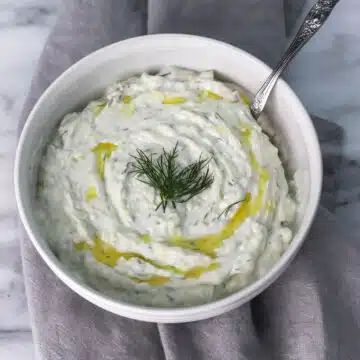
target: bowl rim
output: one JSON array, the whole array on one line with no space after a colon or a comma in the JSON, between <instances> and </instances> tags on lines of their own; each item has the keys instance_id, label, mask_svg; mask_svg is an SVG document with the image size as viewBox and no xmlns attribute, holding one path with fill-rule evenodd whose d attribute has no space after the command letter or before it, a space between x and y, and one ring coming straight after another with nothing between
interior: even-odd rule
<instances>
[{"instance_id":1,"label":"bowl rim","mask_svg":"<svg viewBox=\"0 0 360 360\"><path fill-rule=\"evenodd\" d=\"M312 120L297 96L287 83L280 78L277 86L289 95L296 106L298 111L307 123L306 132L307 144L311 144L311 160L314 165L309 167L313 170L309 195L309 201L304 211L304 216L298 229L289 246L274 265L263 276L241 289L223 298L203 304L186 307L155 307L131 304L111 297L95 289L71 275L69 270L64 268L62 264L52 253L49 247L43 246L34 233L32 225L27 216L22 197L28 196L22 190L20 176L20 170L23 150L23 146L36 115L51 94L61 81L69 76L79 68L96 58L119 47L141 45L145 42L158 42L171 40L176 41L192 41L224 48L239 53L243 56L248 57L256 67L261 67L270 73L271 68L257 58L245 51L232 45L210 38L201 36L184 34L150 34L136 37L116 42L101 48L89 54L77 61L52 82L36 102L28 116L21 133L16 151L14 170L15 197L21 221L32 243L44 261L59 278L69 287L85 299L107 310L123 316L138 320L160 322L180 322L200 320L218 315L241 305L253 298L274 282L283 272L291 262L300 248L312 223L316 213L320 198L322 183L322 161L319 141ZM42 239L46 245L46 239Z\"/></svg>"}]
</instances>

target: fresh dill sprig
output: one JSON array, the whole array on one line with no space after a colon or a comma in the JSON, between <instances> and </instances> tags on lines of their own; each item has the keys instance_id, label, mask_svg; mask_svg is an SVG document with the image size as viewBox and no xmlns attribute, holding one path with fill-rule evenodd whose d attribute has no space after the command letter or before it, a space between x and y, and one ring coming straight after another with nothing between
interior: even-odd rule
<instances>
[{"instance_id":1,"label":"fresh dill sprig","mask_svg":"<svg viewBox=\"0 0 360 360\"><path fill-rule=\"evenodd\" d=\"M242 202L244 200L242 199L237 201L236 201L227 206L218 216L219 219L223 214L226 216L227 216L230 211L233 207L234 206Z\"/></svg>"},{"instance_id":2,"label":"fresh dill sprig","mask_svg":"<svg viewBox=\"0 0 360 360\"><path fill-rule=\"evenodd\" d=\"M178 142L173 149L169 151L163 150L162 154L158 155L153 153L149 154L140 149L137 149L137 155L130 155L134 160L130 173L135 173L138 180L154 188L159 194L161 200L155 209L158 210L161 206L165 213L169 201L176 209L176 203L183 203L188 201L192 198L211 186L214 180L213 176L210 172L208 165L212 158L200 158L195 162L190 164L185 167L181 168L177 162L178 154Z\"/></svg>"}]
</instances>

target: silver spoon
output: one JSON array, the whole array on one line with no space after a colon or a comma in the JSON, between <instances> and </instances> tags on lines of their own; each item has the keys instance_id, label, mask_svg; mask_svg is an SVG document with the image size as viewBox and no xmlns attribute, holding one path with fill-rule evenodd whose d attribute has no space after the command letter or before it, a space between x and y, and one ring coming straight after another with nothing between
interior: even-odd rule
<instances>
[{"instance_id":1,"label":"silver spoon","mask_svg":"<svg viewBox=\"0 0 360 360\"><path fill-rule=\"evenodd\" d=\"M256 94L250 108L252 115L257 120L265 106L270 94L276 83L279 77L288 64L303 46L308 42L324 23L339 0L318 0L308 13L295 37L280 60L275 68Z\"/></svg>"}]
</instances>

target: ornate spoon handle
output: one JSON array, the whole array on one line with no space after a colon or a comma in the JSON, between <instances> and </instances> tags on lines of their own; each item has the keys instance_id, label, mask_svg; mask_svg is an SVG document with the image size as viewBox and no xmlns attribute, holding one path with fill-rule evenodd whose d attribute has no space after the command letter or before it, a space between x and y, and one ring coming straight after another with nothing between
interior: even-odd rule
<instances>
[{"instance_id":1,"label":"ornate spoon handle","mask_svg":"<svg viewBox=\"0 0 360 360\"><path fill-rule=\"evenodd\" d=\"M270 94L280 75L289 63L298 52L312 37L320 28L324 23L339 0L318 0L314 6L310 10L295 37L291 43L275 68L256 94L253 102L250 107L251 112L254 118L257 119L264 108Z\"/></svg>"}]
</instances>

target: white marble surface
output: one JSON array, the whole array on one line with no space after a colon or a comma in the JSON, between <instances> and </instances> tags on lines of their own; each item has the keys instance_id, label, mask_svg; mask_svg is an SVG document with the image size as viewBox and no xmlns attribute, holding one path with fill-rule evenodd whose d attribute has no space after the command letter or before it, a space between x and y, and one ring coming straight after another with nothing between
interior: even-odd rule
<instances>
[{"instance_id":1,"label":"white marble surface","mask_svg":"<svg viewBox=\"0 0 360 360\"><path fill-rule=\"evenodd\" d=\"M0 359L34 359L33 348L22 276L19 241L17 229L16 208L13 190L13 162L16 143L17 119L28 89L32 74L56 12L54 1L46 0L0 0L0 42L1 46L0 67L0 128L0 167L1 171L0 180L0 310Z\"/></svg>"},{"instance_id":2,"label":"white marble surface","mask_svg":"<svg viewBox=\"0 0 360 360\"><path fill-rule=\"evenodd\" d=\"M0 167L1 171L0 182L0 345L0 359L17 360L34 358L21 270L18 233L16 223L16 212L12 181L12 171L16 138L17 119L26 94L33 71L56 13L55 0L0 0L0 41L2 52L0 58ZM343 154L333 154L342 158L342 166L328 171L337 173L340 192L335 211L345 221L355 224L360 213L360 124L360 98L358 87L360 80L360 0L342 0L327 24L291 65L288 74L289 81L310 111L318 115L331 120L342 126L345 133L344 150Z\"/></svg>"},{"instance_id":3,"label":"white marble surface","mask_svg":"<svg viewBox=\"0 0 360 360\"><path fill-rule=\"evenodd\" d=\"M319 32L315 38L301 51L289 68L289 81L310 112L337 123L344 128L345 134L343 152L343 165L339 174L340 189L336 212L344 221L348 221L353 225L357 225L360 212L360 97L359 89L360 73L360 0L341 0L323 28ZM315 2L307 0L309 4Z\"/></svg>"}]
</instances>

